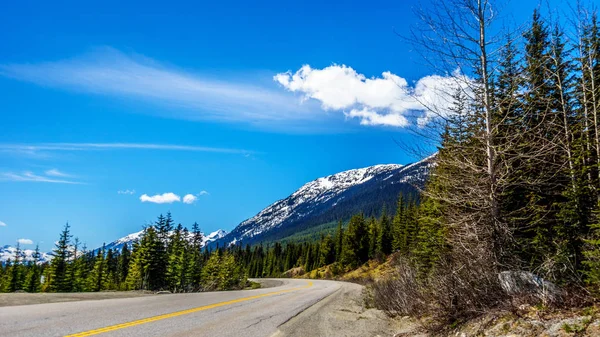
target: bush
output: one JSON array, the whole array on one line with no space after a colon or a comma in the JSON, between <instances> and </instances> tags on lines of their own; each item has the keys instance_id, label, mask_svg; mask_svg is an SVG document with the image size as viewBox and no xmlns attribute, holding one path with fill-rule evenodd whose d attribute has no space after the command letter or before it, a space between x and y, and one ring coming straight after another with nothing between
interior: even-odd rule
<instances>
[{"instance_id":1,"label":"bush","mask_svg":"<svg viewBox=\"0 0 600 337\"><path fill-rule=\"evenodd\" d=\"M458 322L481 314L504 303L507 296L500 286L496 274L489 268L476 261L467 265L463 263L459 264L441 260L435 270L431 270L424 276L408 258L396 258L394 262L394 271L387 277L374 283L371 287L373 305L392 316L403 315L418 317L428 316L432 318L434 323L443 326L453 322Z\"/></svg>"}]
</instances>

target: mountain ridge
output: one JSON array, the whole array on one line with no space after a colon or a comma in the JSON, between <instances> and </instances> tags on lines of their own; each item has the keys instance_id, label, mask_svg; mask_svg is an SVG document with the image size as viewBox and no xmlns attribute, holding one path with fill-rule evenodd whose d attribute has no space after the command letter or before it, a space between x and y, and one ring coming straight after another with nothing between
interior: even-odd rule
<instances>
[{"instance_id":1,"label":"mountain ridge","mask_svg":"<svg viewBox=\"0 0 600 337\"><path fill-rule=\"evenodd\" d=\"M241 242L250 244L269 239L280 238L274 231L284 231L291 232L332 221L349 218L350 215L363 211L371 214L381 209L382 205L391 210L395 210L395 203L399 193L414 195L417 199L418 190L423 187L426 180L435 155L409 165L393 164L382 164L356 169L348 170L315 179L305 184L286 198L278 200L268 206L252 217L243 221L222 239L212 242L209 246L235 244Z\"/></svg>"},{"instance_id":2,"label":"mountain ridge","mask_svg":"<svg viewBox=\"0 0 600 337\"><path fill-rule=\"evenodd\" d=\"M128 248L132 248L133 243L140 238L144 231L142 230L125 236L104 245L105 250L111 249L120 252L124 245L127 244ZM16 253L16 248L10 245L6 245L0 248L0 263L5 264L10 260L14 260ZM207 235L203 234L202 246L204 247L209 243L224 237L227 233L225 230L219 229ZM21 256L21 261L28 262L32 262L34 250L24 249L23 248ZM50 262L53 256L51 252L44 253L40 252L40 258L39 263ZM87 252L92 254L95 254L102 249L102 247L98 247Z\"/></svg>"},{"instance_id":3,"label":"mountain ridge","mask_svg":"<svg viewBox=\"0 0 600 337\"><path fill-rule=\"evenodd\" d=\"M394 164L382 164L344 171L318 178L306 183L287 197L276 201L259 212L254 216L243 221L230 232L220 229L204 236L203 246L213 247L234 244L241 242L251 244L266 240L275 240L303 230L333 221L346 220L352 215L361 212L371 215L381 210L382 205L390 211L394 211L399 192L418 197L418 190L424 186L435 157L435 154L420 161L408 165ZM132 243L141 236L143 230L122 237L105 245L105 250L112 249L119 252L126 243L131 249ZM8 245L0 247L0 263L5 263L10 259L14 259L15 247ZM33 250L23 250L23 261L32 261ZM41 263L50 261L52 257L51 253L41 253ZM96 253L103 247L97 247L90 252Z\"/></svg>"}]
</instances>

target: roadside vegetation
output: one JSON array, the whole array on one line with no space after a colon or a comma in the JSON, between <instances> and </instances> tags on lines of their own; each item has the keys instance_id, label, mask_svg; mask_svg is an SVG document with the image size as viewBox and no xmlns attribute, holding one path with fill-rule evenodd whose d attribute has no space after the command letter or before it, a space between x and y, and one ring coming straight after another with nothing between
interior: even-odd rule
<instances>
[{"instance_id":1,"label":"roadside vegetation","mask_svg":"<svg viewBox=\"0 0 600 337\"><path fill-rule=\"evenodd\" d=\"M146 227L142 236L130 247L125 244L120 252L102 248L95 251L89 251L82 247L77 239L73 240L68 223L61 233L54 250L51 262L42 264L38 263L39 251L34 255L34 261L23 263L20 251L17 249L16 258L0 268L0 292L88 292L125 290L138 290L183 292L240 289L253 285L248 282L245 271L230 250L218 249L211 251L202 249L202 236L198 224L193 224L191 232L180 224L176 225L169 212L166 216L159 216L155 223Z\"/></svg>"},{"instance_id":2,"label":"roadside vegetation","mask_svg":"<svg viewBox=\"0 0 600 337\"><path fill-rule=\"evenodd\" d=\"M436 67L455 72L455 86L449 94L450 111L431 109L439 123L422 131L438 143L438 152L430 179L421 195L416 234L409 239L407 247L394 258L392 274L373 284L374 304L393 315L428 317L431 326L452 327L498 309L523 314L523 307L540 312L593 307L600 294L600 32L597 9L593 6L585 7L582 2L573 3L571 16L558 19L551 9L546 16L537 9L526 26L513 32L499 29L497 6L488 0L447 0L440 3L433 12L422 13L423 24L415 29L409 41L427 57L436 57ZM566 324L563 330L575 333L582 328Z\"/></svg>"}]
</instances>

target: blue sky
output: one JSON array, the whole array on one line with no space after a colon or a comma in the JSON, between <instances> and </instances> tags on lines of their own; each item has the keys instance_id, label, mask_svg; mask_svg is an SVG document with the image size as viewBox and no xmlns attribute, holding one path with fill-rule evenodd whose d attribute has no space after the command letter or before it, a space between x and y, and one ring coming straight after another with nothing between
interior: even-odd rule
<instances>
[{"instance_id":1,"label":"blue sky","mask_svg":"<svg viewBox=\"0 0 600 337\"><path fill-rule=\"evenodd\" d=\"M419 3L410 1L291 2L273 1L166 2L107 1L92 3L78 1L46 2L17 1L3 4L0 14L0 182L0 245L13 243L26 238L50 251L65 221L71 223L73 233L91 248L138 230L147 222L170 210L177 221L189 226L196 220L206 233L221 228L228 230L312 179L344 170L384 163L408 163L415 160L395 144L394 138L410 144L422 141L406 130L406 112L415 110L415 103L404 92L428 97L428 89L444 83L444 74L434 74L394 32L406 33L417 20L411 9ZM507 5L506 10L518 23L527 20L538 2L529 0Z\"/></svg>"}]
</instances>

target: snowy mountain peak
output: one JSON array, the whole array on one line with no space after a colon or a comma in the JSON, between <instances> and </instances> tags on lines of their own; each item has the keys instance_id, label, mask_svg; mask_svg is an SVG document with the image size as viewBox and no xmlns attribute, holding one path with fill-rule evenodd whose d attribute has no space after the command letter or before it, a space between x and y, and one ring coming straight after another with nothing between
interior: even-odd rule
<instances>
[{"instance_id":1,"label":"snowy mountain peak","mask_svg":"<svg viewBox=\"0 0 600 337\"><path fill-rule=\"evenodd\" d=\"M319 195L323 194L324 199L320 199L319 201L326 201L336 195L348 188L365 182L377 175L386 172L390 172L402 168L404 165L394 164L388 164L384 165L377 165L369 167L349 170L338 173L317 179L304 185L291 196L302 196L307 199Z\"/></svg>"},{"instance_id":2,"label":"snowy mountain peak","mask_svg":"<svg viewBox=\"0 0 600 337\"><path fill-rule=\"evenodd\" d=\"M120 252L124 245L128 245L130 249L135 241L140 239L144 232L143 230L125 236L107 244L104 246L106 250L110 249ZM16 254L16 248L7 244L6 246L0 248L0 265L10 260L13 261ZM224 237L228 233L220 228L219 230L213 232L208 235L203 235L202 246ZM21 261L28 262L33 261L34 250L22 250L21 257ZM40 253L40 263L48 262L52 259L52 255L49 253ZM92 250L92 254L96 254L103 247L99 247Z\"/></svg>"},{"instance_id":3,"label":"snowy mountain peak","mask_svg":"<svg viewBox=\"0 0 600 337\"><path fill-rule=\"evenodd\" d=\"M105 250L111 249L120 251L126 243L130 249L134 242L140 239L144 232L144 230L141 231L136 232L123 237L105 245ZM222 238L228 233L221 229L218 230L213 232L208 235L203 234L202 247L209 243ZM100 247L92 251L97 252L102 247ZM188 239L192 240L191 239L191 233Z\"/></svg>"},{"instance_id":4,"label":"snowy mountain peak","mask_svg":"<svg viewBox=\"0 0 600 337\"><path fill-rule=\"evenodd\" d=\"M431 158L426 158L425 160L406 166L398 164L384 164L349 170L316 179L305 184L287 198L278 201L267 207L253 217L244 221L225 237L225 245L234 242L247 242L283 227L291 227L307 221L315 222L317 218L337 207L342 203L349 203L361 193L368 197L362 189L376 195L378 190L393 190L395 194L392 198L397 198L397 194L402 188L413 188L409 185L414 183L421 184L427 176Z\"/></svg>"},{"instance_id":5,"label":"snowy mountain peak","mask_svg":"<svg viewBox=\"0 0 600 337\"><path fill-rule=\"evenodd\" d=\"M227 231L220 229L218 230L213 232L208 235L203 237L203 241L205 245L207 242L211 242L215 240L219 239L223 237L227 234Z\"/></svg>"},{"instance_id":6,"label":"snowy mountain peak","mask_svg":"<svg viewBox=\"0 0 600 337\"><path fill-rule=\"evenodd\" d=\"M9 261L9 260L14 261L16 254L16 247L11 246L7 245L0 248L0 265ZM35 261L34 260L33 256L35 251L30 249L22 249L20 259L21 261L26 263ZM51 260L52 256L49 254L40 252L39 263L43 263Z\"/></svg>"}]
</instances>

